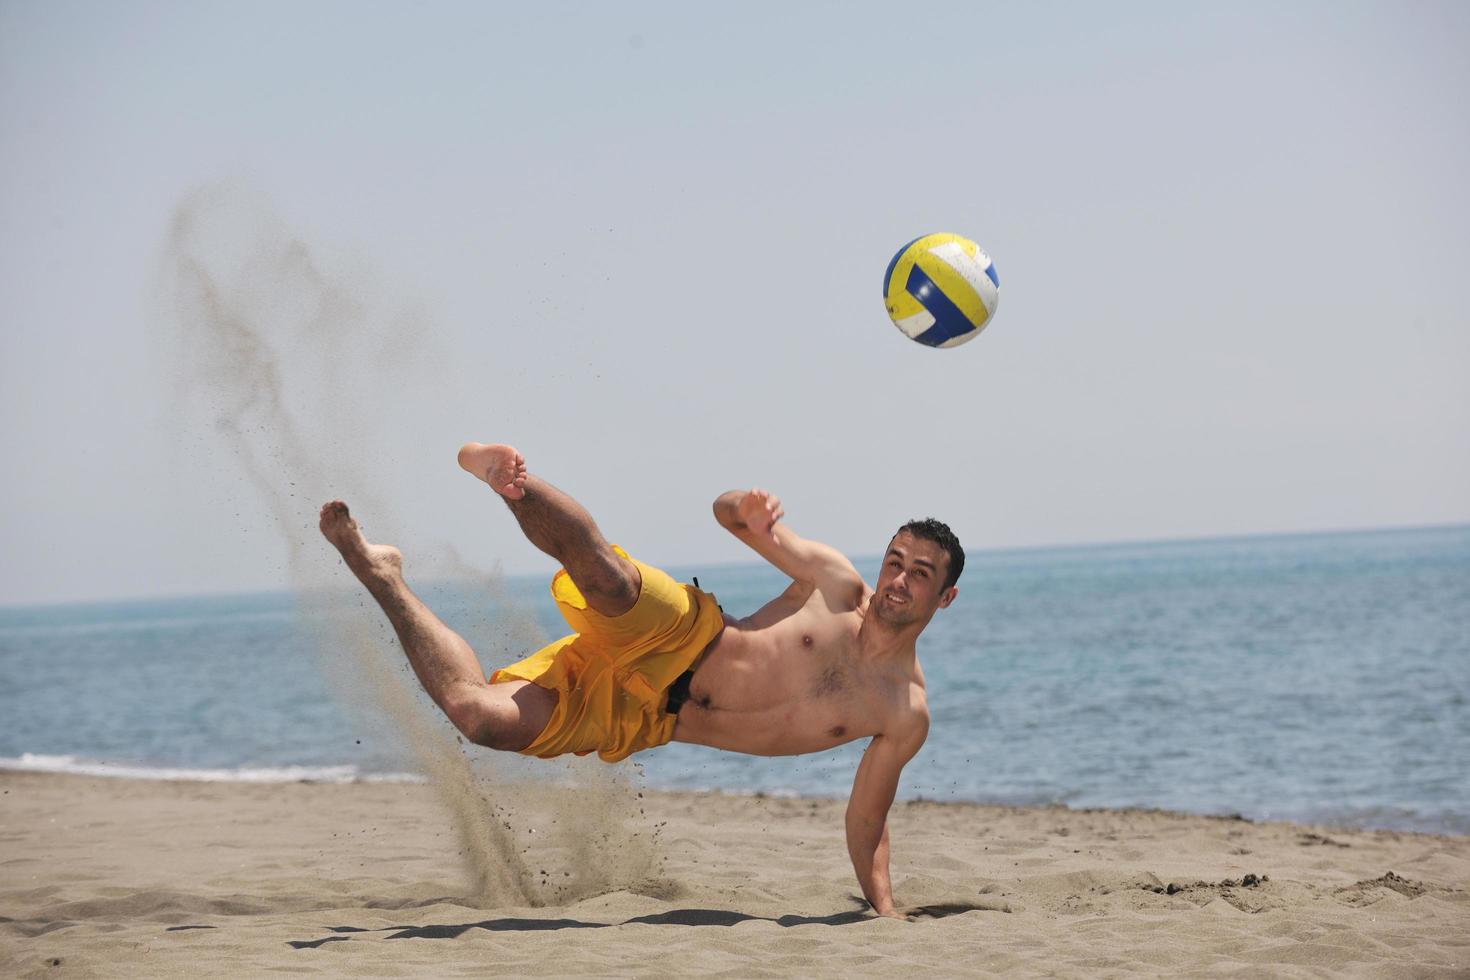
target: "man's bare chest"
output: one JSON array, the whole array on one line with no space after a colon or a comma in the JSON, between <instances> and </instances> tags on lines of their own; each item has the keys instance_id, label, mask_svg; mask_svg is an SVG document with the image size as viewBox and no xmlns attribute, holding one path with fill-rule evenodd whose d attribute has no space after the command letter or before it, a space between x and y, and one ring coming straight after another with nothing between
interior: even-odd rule
<instances>
[{"instance_id":1,"label":"man's bare chest","mask_svg":"<svg viewBox=\"0 0 1470 980\"><path fill-rule=\"evenodd\" d=\"M702 666L695 676L694 693L707 692L711 704L746 710L792 702L831 702L849 698L865 687L857 647L861 618L855 613L832 613L801 606L782 616L753 617L735 626L727 642L723 641L707 666Z\"/></svg>"}]
</instances>

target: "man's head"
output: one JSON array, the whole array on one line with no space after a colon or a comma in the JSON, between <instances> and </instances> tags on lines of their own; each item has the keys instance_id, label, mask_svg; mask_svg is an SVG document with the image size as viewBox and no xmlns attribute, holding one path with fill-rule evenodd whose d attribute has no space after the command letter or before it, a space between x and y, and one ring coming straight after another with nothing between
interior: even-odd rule
<instances>
[{"instance_id":1,"label":"man's head","mask_svg":"<svg viewBox=\"0 0 1470 980\"><path fill-rule=\"evenodd\" d=\"M957 595L956 583L963 569L964 553L957 538L946 524L931 518L909 521L898 530L885 553L875 592L874 607L880 620L892 626L901 627L916 623L925 625L937 609L947 607Z\"/></svg>"}]
</instances>

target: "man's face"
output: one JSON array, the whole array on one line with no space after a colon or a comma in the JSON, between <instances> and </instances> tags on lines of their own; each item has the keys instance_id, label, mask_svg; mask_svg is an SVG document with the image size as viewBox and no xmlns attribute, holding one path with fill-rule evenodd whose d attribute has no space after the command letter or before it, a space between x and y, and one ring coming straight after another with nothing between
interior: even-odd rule
<instances>
[{"instance_id":1,"label":"man's face","mask_svg":"<svg viewBox=\"0 0 1470 980\"><path fill-rule=\"evenodd\" d=\"M871 607L880 620L889 626L902 627L915 623L926 624L937 609L947 607L957 594L957 588L944 589L943 584L948 572L948 554L936 543L902 530L891 542L884 557Z\"/></svg>"}]
</instances>

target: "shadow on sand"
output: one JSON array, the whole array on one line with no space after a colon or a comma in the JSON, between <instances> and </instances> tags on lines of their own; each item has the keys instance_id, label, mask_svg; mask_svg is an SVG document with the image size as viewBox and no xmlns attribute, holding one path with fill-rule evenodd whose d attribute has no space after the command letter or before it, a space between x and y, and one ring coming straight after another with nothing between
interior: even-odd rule
<instances>
[{"instance_id":1,"label":"shadow on sand","mask_svg":"<svg viewBox=\"0 0 1470 980\"><path fill-rule=\"evenodd\" d=\"M783 915L775 918L719 909L678 909L660 913L633 917L619 922L590 922L569 918L499 918L467 923L412 926L394 926L366 929L349 926L326 927L334 934L320 939L287 942L291 947L299 949L317 948L327 943L349 940L347 933L387 933L385 939L454 939L473 929L497 932L539 931L569 929L597 929L636 924L729 927L744 922L759 921L772 922L783 927L810 925L840 926L875 919L865 902L856 901L860 908L824 916ZM940 918L972 911L994 910L986 906L963 903L946 903L906 909L911 918Z\"/></svg>"}]
</instances>

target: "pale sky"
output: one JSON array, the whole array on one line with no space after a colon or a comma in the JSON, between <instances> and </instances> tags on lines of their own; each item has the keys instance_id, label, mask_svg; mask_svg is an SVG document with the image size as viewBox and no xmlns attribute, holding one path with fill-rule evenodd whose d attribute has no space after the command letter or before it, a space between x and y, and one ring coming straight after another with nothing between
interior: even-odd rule
<instances>
[{"instance_id":1,"label":"pale sky","mask_svg":"<svg viewBox=\"0 0 1470 980\"><path fill-rule=\"evenodd\" d=\"M585 501L610 536L647 560L675 564L751 559L708 515L721 490L761 484L783 495L792 527L858 556L876 553L903 519L931 514L950 522L970 550L1054 544L1470 522L1470 116L1470 4L1442 3L805 4L83 3L0 1L0 522L0 604L288 587L288 541L308 567L332 571L312 525L326 495L347 498L373 535L403 546L410 571L452 543L472 563L518 572L549 570L488 491L455 468L454 451L466 439L514 441L537 471ZM236 436L215 427L218 390L253 391L250 374L202 380L160 303L175 209L202 194L210 252L196 256L263 336L297 434L285 438L267 415L238 418ZM1002 284L999 312L979 339L936 352L906 341L886 320L880 278L895 248L933 230L969 235L993 256ZM259 272L271 242L296 243L336 296L341 317L292 333L310 301ZM266 492L245 479L252 452Z\"/></svg>"}]
</instances>

